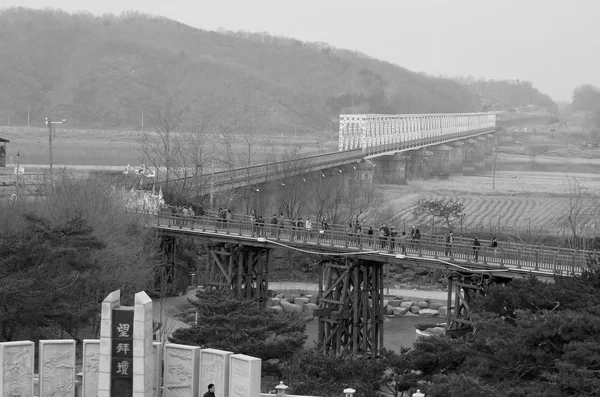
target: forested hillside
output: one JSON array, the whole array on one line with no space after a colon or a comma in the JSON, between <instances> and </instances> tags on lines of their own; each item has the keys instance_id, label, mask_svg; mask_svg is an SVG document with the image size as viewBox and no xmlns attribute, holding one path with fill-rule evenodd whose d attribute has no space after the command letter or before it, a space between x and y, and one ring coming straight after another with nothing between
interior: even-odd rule
<instances>
[{"instance_id":1,"label":"forested hillside","mask_svg":"<svg viewBox=\"0 0 600 397\"><path fill-rule=\"evenodd\" d=\"M46 115L57 119L66 118L71 126L82 128L141 129L143 111L146 124L161 109L183 117L190 126L209 125L234 131L249 128L262 132L321 131L335 130L339 112L407 113L479 111L479 99L465 87L448 79L428 77L351 51L335 49L321 43L304 43L297 40L264 35L206 31L193 28L171 20L131 12L119 16L109 15L98 17L83 13L73 14L55 10L38 10L11 8L0 12L0 125L27 125L28 113L31 125L43 125Z\"/></svg>"}]
</instances>

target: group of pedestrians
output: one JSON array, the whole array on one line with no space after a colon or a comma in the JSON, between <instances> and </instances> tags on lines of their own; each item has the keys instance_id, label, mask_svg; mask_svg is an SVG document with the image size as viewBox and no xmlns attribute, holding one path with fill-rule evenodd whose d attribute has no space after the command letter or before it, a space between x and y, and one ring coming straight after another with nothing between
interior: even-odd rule
<instances>
[{"instance_id":1,"label":"group of pedestrians","mask_svg":"<svg viewBox=\"0 0 600 397\"><path fill-rule=\"evenodd\" d=\"M453 257L454 237L451 229L446 236L445 246L445 250L444 255L449 257ZM479 261L479 252L481 248L481 244L478 237L474 237L472 244L473 255L474 261ZM490 243L490 248L494 256L498 255L497 254L498 244L497 237L494 236Z\"/></svg>"}]
</instances>

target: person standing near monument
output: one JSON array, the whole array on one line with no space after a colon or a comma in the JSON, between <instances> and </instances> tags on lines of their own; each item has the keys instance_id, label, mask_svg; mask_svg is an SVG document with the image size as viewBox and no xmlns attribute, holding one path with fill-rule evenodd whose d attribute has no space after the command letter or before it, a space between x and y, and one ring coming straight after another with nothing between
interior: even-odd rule
<instances>
[{"instance_id":1,"label":"person standing near monument","mask_svg":"<svg viewBox=\"0 0 600 397\"><path fill-rule=\"evenodd\" d=\"M215 397L215 385L211 383L211 384L208 385L208 391L205 393L204 393L203 397Z\"/></svg>"}]
</instances>

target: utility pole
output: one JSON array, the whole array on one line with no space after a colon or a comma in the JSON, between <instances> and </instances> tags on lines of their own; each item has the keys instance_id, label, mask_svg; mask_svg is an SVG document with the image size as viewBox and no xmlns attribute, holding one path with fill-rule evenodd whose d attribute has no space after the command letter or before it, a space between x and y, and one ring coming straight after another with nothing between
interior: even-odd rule
<instances>
[{"instance_id":1,"label":"utility pole","mask_svg":"<svg viewBox=\"0 0 600 397\"><path fill-rule=\"evenodd\" d=\"M493 171L493 190L495 190L495 177L496 171L497 153L497 148L494 148L494 154Z\"/></svg>"},{"instance_id":2,"label":"utility pole","mask_svg":"<svg viewBox=\"0 0 600 397\"><path fill-rule=\"evenodd\" d=\"M66 121L66 119L62 119L61 121L52 122L50 116L45 119L47 126L48 124L49 132L49 156L50 174L50 178L51 186L53 186L53 155L52 151L53 131L53 124L64 124Z\"/></svg>"}]
</instances>

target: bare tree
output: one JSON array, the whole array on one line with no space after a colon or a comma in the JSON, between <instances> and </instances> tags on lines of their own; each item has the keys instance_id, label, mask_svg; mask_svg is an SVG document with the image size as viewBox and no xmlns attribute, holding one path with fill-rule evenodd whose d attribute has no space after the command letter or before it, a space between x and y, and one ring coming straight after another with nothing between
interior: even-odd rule
<instances>
[{"instance_id":1,"label":"bare tree","mask_svg":"<svg viewBox=\"0 0 600 397\"><path fill-rule=\"evenodd\" d=\"M565 201L563 213L559 216L558 221L571 233L567 239L567 244L572 248L580 248L585 249L586 244L583 238L584 231L598 218L598 206L594 204L594 198L584 184L574 177L567 175L567 196Z\"/></svg>"}]
</instances>

